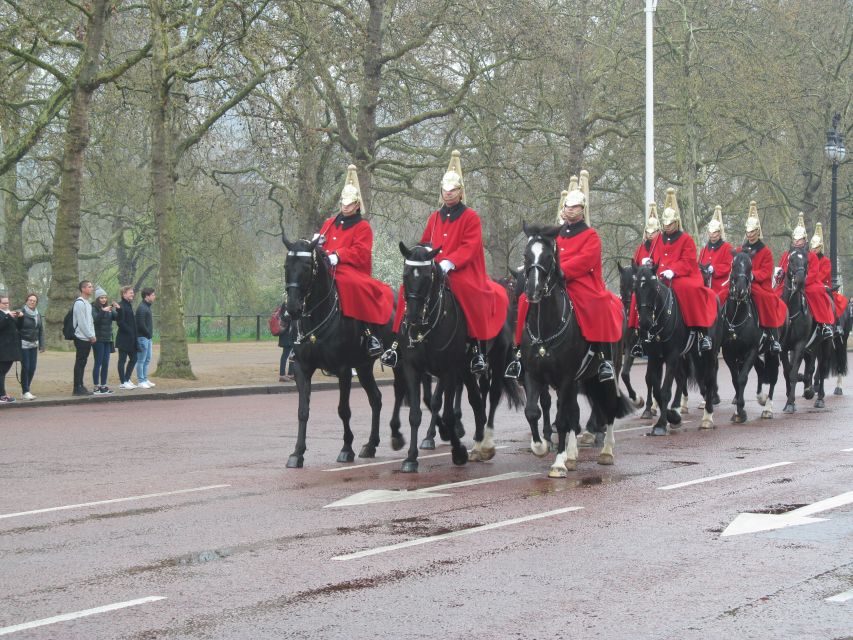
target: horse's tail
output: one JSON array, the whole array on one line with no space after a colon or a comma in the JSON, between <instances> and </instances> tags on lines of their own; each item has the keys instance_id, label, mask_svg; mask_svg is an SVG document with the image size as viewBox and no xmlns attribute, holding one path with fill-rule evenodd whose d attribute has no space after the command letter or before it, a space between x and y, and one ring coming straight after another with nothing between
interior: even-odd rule
<instances>
[{"instance_id":1,"label":"horse's tail","mask_svg":"<svg viewBox=\"0 0 853 640\"><path fill-rule=\"evenodd\" d=\"M768 352L763 355L755 358L754 364L760 383L773 386L777 383L780 366L780 359L779 355L771 352Z\"/></svg>"},{"instance_id":2,"label":"horse's tail","mask_svg":"<svg viewBox=\"0 0 853 640\"><path fill-rule=\"evenodd\" d=\"M501 376L501 389L502 395L506 400L508 408L517 410L525 405L525 396L523 388L514 380Z\"/></svg>"},{"instance_id":3,"label":"horse's tail","mask_svg":"<svg viewBox=\"0 0 853 640\"><path fill-rule=\"evenodd\" d=\"M848 358L846 346L846 342L842 342L841 338L835 337L833 340L833 356L831 360L831 374L837 376L848 376Z\"/></svg>"},{"instance_id":4,"label":"horse's tail","mask_svg":"<svg viewBox=\"0 0 853 640\"><path fill-rule=\"evenodd\" d=\"M634 408L627 395L623 393L619 386L615 384L615 393L611 382L600 382L595 375L580 382L580 390L587 398L597 417L604 420L604 424L610 424L615 419L633 415Z\"/></svg>"}]
</instances>

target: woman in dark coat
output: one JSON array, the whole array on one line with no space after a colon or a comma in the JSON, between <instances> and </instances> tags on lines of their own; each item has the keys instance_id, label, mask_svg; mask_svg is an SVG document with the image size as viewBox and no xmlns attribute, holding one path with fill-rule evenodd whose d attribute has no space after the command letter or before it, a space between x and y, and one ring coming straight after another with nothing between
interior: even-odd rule
<instances>
[{"instance_id":1,"label":"woman in dark coat","mask_svg":"<svg viewBox=\"0 0 853 640\"><path fill-rule=\"evenodd\" d=\"M20 380L22 391L22 397L26 400L35 400L36 396L31 393L31 386L38 360L38 352L45 352L44 329L44 320L37 308L39 298L36 293L29 293L21 310L23 314L22 323L20 330L21 344L21 375Z\"/></svg>"},{"instance_id":2,"label":"woman in dark coat","mask_svg":"<svg viewBox=\"0 0 853 640\"><path fill-rule=\"evenodd\" d=\"M105 290L99 287L95 293L95 301L92 305L92 313L96 336L96 342L93 346L94 356L93 375L94 395L105 395L114 393L106 384L110 357L113 345L112 336L112 323L117 317L117 313L112 304L108 304L108 296Z\"/></svg>"},{"instance_id":3,"label":"woman in dark coat","mask_svg":"<svg viewBox=\"0 0 853 640\"><path fill-rule=\"evenodd\" d=\"M137 331L135 317L132 302L136 296L132 286L125 286L120 289L122 299L117 308L116 322L118 329L115 340L115 345L119 352L118 361L118 372L121 389L131 390L136 388L135 384L131 382L131 376L137 360Z\"/></svg>"},{"instance_id":4,"label":"woman in dark coat","mask_svg":"<svg viewBox=\"0 0 853 640\"><path fill-rule=\"evenodd\" d=\"M19 311L12 311L9 307L9 297L0 293L0 405L15 402L15 398L8 396L5 387L5 378L13 363L21 360L21 340L19 331L23 322L23 313Z\"/></svg>"}]
</instances>

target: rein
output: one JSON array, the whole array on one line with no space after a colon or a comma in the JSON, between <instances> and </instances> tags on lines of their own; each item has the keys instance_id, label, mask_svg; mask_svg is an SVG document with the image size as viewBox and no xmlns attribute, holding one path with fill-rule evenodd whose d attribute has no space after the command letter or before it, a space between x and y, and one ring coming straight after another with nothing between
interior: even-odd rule
<instances>
[{"instance_id":1,"label":"rein","mask_svg":"<svg viewBox=\"0 0 853 640\"><path fill-rule=\"evenodd\" d=\"M444 306L445 291L450 292L445 278L440 278L438 285L438 293L431 305L432 292L435 288L436 267L434 261L418 261L406 259L404 265L418 267L430 267L430 284L429 288L430 294L422 296L412 293L406 293L406 299L421 301L423 308L421 316L422 326L427 326L427 330L419 332L413 339L411 332L414 327L409 326L407 333L409 341L409 347L413 347L415 343L423 343L437 326L443 315L442 310ZM434 349L439 352L445 351L453 341L458 331L459 317L457 312L452 334L443 346ZM430 321L434 312L434 319ZM455 301L451 296L450 300Z\"/></svg>"},{"instance_id":2,"label":"rein","mask_svg":"<svg viewBox=\"0 0 853 640\"><path fill-rule=\"evenodd\" d=\"M665 343L672 339L676 329L676 324L672 312L674 301L674 293L670 288L663 285L657 280L655 290L655 303L651 305L644 303L637 303L638 309L652 307L651 316L651 326L647 334L646 342L663 342ZM659 309L656 305L657 301L661 298L661 287L666 291L666 296L665 300ZM650 330L657 326L658 319L664 312L667 317L654 333ZM668 336L664 338L660 337L667 325L671 320L672 326Z\"/></svg>"},{"instance_id":3,"label":"rein","mask_svg":"<svg viewBox=\"0 0 853 640\"><path fill-rule=\"evenodd\" d=\"M295 257L312 259L312 278L302 302L302 313L296 321L297 337L293 344L300 344L307 335L312 342L316 341L315 337L339 312L339 297L334 276L328 275L328 289L325 296L310 308L306 308L314 288L318 271L318 264L316 252L300 251L289 251L287 255ZM304 319L312 317L312 313L318 309L328 300L330 296L334 296L327 315L316 324L305 329ZM288 282L285 289L300 288L299 282Z\"/></svg>"},{"instance_id":4,"label":"rein","mask_svg":"<svg viewBox=\"0 0 853 640\"><path fill-rule=\"evenodd\" d=\"M543 299L550 298L556 289L562 292L561 300L562 304L560 315L561 321L556 331L551 335L545 338L541 338L541 302L536 304L537 310L537 331L535 334L531 327L529 310L525 320L525 330L531 341L531 347L540 346L539 355L545 355L545 351L548 346L555 346L563 342L559 339L566 333L574 313L574 307L564 287L556 287L560 280L553 275L557 272L553 269L549 271L543 266L537 263L532 263L525 271L525 279L529 283L529 275L532 270L536 269L540 271L545 279L545 288L541 295Z\"/></svg>"}]
</instances>

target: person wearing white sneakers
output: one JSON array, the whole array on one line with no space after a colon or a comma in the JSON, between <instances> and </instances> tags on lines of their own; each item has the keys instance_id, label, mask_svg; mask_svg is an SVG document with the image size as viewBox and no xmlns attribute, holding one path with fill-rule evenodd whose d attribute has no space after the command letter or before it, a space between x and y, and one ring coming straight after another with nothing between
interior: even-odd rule
<instances>
[{"instance_id":1,"label":"person wearing white sneakers","mask_svg":"<svg viewBox=\"0 0 853 640\"><path fill-rule=\"evenodd\" d=\"M39 298L36 293L32 292L27 295L24 307L20 308L23 315L23 320L20 331L21 343L21 370L20 381L22 389L22 397L26 400L35 400L37 396L31 393L31 386L38 360L38 353L45 351L44 330L44 320L37 308Z\"/></svg>"},{"instance_id":2,"label":"person wearing white sneakers","mask_svg":"<svg viewBox=\"0 0 853 640\"><path fill-rule=\"evenodd\" d=\"M117 369L120 382L119 389L130 390L137 388L135 384L131 382L131 375L136 364L138 348L136 322L132 303L135 297L135 292L132 286L124 286L120 288L121 296L121 301L116 307L117 314L116 323L118 328L115 339L115 345L118 352L118 358Z\"/></svg>"},{"instance_id":3,"label":"person wearing white sneakers","mask_svg":"<svg viewBox=\"0 0 853 640\"><path fill-rule=\"evenodd\" d=\"M136 368L138 382L137 387L146 389L157 386L148 379L148 370L152 356L153 318L151 305L156 298L155 290L151 288L143 288L141 291L142 301L137 309L135 314L137 334L138 356Z\"/></svg>"}]
</instances>

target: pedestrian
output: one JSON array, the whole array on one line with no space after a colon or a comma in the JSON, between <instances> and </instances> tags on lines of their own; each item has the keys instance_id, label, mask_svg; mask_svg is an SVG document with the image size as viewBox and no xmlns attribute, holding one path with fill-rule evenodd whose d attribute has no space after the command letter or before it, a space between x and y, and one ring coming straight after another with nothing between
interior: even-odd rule
<instances>
[{"instance_id":1,"label":"pedestrian","mask_svg":"<svg viewBox=\"0 0 853 640\"><path fill-rule=\"evenodd\" d=\"M278 336L278 345L282 350L279 371L280 373L279 382L294 381L293 369L294 363L290 358L293 348L293 340L291 331L292 327L291 318L283 304L280 308L280 330Z\"/></svg>"},{"instance_id":2,"label":"pedestrian","mask_svg":"<svg viewBox=\"0 0 853 640\"><path fill-rule=\"evenodd\" d=\"M96 337L92 314L92 307L89 301L93 291L93 286L90 281L84 280L79 283L78 288L80 294L73 304L72 320L74 327L74 343L76 352L74 368L74 385L72 395L77 396L87 396L91 394L83 383L85 369L92 347L96 342Z\"/></svg>"},{"instance_id":3,"label":"pedestrian","mask_svg":"<svg viewBox=\"0 0 853 640\"><path fill-rule=\"evenodd\" d=\"M132 305L135 296L135 292L132 286L123 286L121 290L121 302L116 305L117 314L116 321L118 328L115 339L115 346L118 350L118 373L121 389L130 390L135 389L136 385L131 380L131 375L136 364L138 350L136 322Z\"/></svg>"},{"instance_id":4,"label":"pedestrian","mask_svg":"<svg viewBox=\"0 0 853 640\"><path fill-rule=\"evenodd\" d=\"M157 297L154 288L143 288L141 291L142 301L138 307L135 314L137 334L138 356L136 365L137 379L137 386L141 388L150 388L157 386L148 379L148 371L152 355L153 319L151 305Z\"/></svg>"},{"instance_id":5,"label":"pedestrian","mask_svg":"<svg viewBox=\"0 0 853 640\"><path fill-rule=\"evenodd\" d=\"M0 293L0 403L7 404L15 402L15 398L7 395L5 387L5 379L6 375L14 363L21 360L21 340L19 332L23 322L23 312L9 309L9 297Z\"/></svg>"},{"instance_id":6,"label":"pedestrian","mask_svg":"<svg viewBox=\"0 0 853 640\"><path fill-rule=\"evenodd\" d=\"M20 330L22 362L21 377L22 397L27 400L35 400L36 396L31 393L31 385L37 365L38 353L45 351L44 332L44 321L37 308L39 298L37 294L31 292L27 296L24 306L21 310L23 314L23 322Z\"/></svg>"},{"instance_id":7,"label":"pedestrian","mask_svg":"<svg viewBox=\"0 0 853 640\"><path fill-rule=\"evenodd\" d=\"M92 305L93 322L95 327L96 341L93 347L94 354L93 377L94 395L108 395L113 393L106 384L107 380L110 356L113 349L112 334L112 324L117 317L117 313L113 305L109 304L107 292L100 287L95 290L95 301Z\"/></svg>"}]
</instances>

